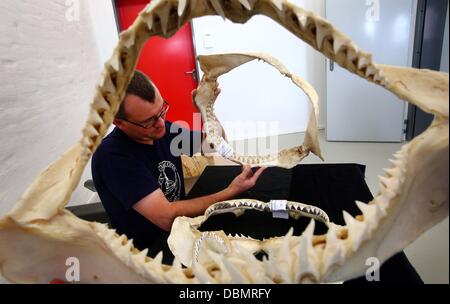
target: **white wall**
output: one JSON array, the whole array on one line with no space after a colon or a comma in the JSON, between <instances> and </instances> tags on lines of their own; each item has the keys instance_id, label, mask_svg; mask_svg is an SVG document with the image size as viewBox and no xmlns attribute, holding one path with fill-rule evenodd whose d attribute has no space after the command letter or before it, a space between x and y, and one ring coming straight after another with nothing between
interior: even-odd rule
<instances>
[{"instance_id":1,"label":"white wall","mask_svg":"<svg viewBox=\"0 0 450 304\"><path fill-rule=\"evenodd\" d=\"M306 96L292 83L267 64L251 62L223 76L219 80L222 92L216 103L216 113L227 131L230 140L285 134L305 131L308 120L310 109ZM310 82L319 94L321 110L323 109L325 78L325 57L314 50L308 45L267 17L261 16L255 16L245 24L234 24L219 17L204 17L193 20L193 30L197 55L233 52L262 52L270 54L280 60L289 70ZM249 128L240 128L242 132L229 132L233 124L245 121L264 122L278 121L278 129L259 129L257 134L249 132ZM316 13L324 17L324 0L293 0L292 2ZM212 45L205 45L205 35L210 35ZM323 126L323 112L321 111L319 125Z\"/></svg>"},{"instance_id":2,"label":"white wall","mask_svg":"<svg viewBox=\"0 0 450 304\"><path fill-rule=\"evenodd\" d=\"M99 61L103 67L103 65L112 55L114 49L118 42L118 35L116 21L114 14L113 0L82 0L87 2L91 16L92 28L95 36L96 44L96 49L99 57Z\"/></svg>"},{"instance_id":3,"label":"white wall","mask_svg":"<svg viewBox=\"0 0 450 304\"><path fill-rule=\"evenodd\" d=\"M10 210L17 199L37 176L44 169L77 141L81 135L81 129L87 116L90 101L101 72L104 59L113 44L111 31L116 31L116 26L112 27L110 23L113 12L109 10L110 0L80 1L52 0L44 1L22 0L1 0L0 5L0 85L0 189L0 216ZM74 193L71 200L82 203L87 201L92 194L80 186ZM98 26L109 23L107 34L103 34L105 27ZM92 16L98 17L102 14L104 19L91 21ZM91 174L88 166L82 181ZM99 40L101 36L111 38ZM96 42L101 40L101 48Z\"/></svg>"}]
</instances>

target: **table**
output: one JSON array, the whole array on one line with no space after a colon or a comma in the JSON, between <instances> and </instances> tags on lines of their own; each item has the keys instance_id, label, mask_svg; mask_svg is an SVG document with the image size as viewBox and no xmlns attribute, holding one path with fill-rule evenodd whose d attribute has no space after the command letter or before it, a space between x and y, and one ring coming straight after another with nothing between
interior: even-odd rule
<instances>
[{"instance_id":1,"label":"table","mask_svg":"<svg viewBox=\"0 0 450 304\"><path fill-rule=\"evenodd\" d=\"M361 214L355 203L356 200L368 203L373 197L365 181L365 166L360 164L302 164L290 169L272 167L265 170L254 187L235 198L251 198L267 202L274 199L295 201L316 206L327 212L331 221L337 224L345 225L342 212L344 210L354 216ZM200 231L209 231L222 230L226 233L237 233L259 239L285 235L292 226L294 230L294 235L300 235L309 222L309 218L301 218L297 220L274 219L270 213L264 213L257 211L246 211L242 217L235 217L233 213L214 216L209 219L200 227ZM211 194L226 188L229 184L240 172L242 168L235 166L211 166L206 168L187 196L188 199ZM419 284L423 283L420 277L408 260L403 251L388 259L380 268L380 284ZM316 221L315 234L324 234L327 230L325 225ZM364 277L345 282L344 284L369 284Z\"/></svg>"}]
</instances>

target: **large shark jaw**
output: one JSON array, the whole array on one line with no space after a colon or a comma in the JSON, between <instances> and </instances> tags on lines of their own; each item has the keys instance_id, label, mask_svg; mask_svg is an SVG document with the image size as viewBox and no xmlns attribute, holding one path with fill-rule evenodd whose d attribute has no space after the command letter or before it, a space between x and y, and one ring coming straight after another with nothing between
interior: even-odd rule
<instances>
[{"instance_id":1,"label":"large shark jaw","mask_svg":"<svg viewBox=\"0 0 450 304\"><path fill-rule=\"evenodd\" d=\"M222 156L235 162L242 164L273 166L291 168L312 152L323 160L320 150L317 129L319 112L318 95L314 88L305 80L298 76L293 74L280 62L268 54L256 53L235 53L233 54L220 54L205 56L199 56L200 66L204 73L204 79L197 89L197 93L194 100L201 113L204 124L205 133L207 134L206 141ZM217 78L222 75L229 72L237 67L254 60L260 60L270 65L279 71L283 75L288 78L298 87L304 92L311 104L311 112L303 143L299 146L283 150L276 154L258 155L241 155L233 150L226 140L222 136L222 131L214 110L214 106L216 98L214 94L214 88Z\"/></svg>"},{"instance_id":2,"label":"large shark jaw","mask_svg":"<svg viewBox=\"0 0 450 304\"><path fill-rule=\"evenodd\" d=\"M173 283L284 282L327 282L342 281L362 275L366 271L365 260L369 257L376 257L382 262L409 244L425 231L448 216L449 138L448 109L448 74L430 71L374 64L370 55L362 51L347 37L326 21L290 3L278 0L156 0L149 4L130 29L123 33L111 59L106 64L92 104L90 114L84 129L82 139L50 166L33 182L14 207L0 222L0 271L10 282L31 283L46 283L55 278L64 278L67 268L65 262L68 257L78 257L81 267L80 282ZM255 14L263 14L277 22L317 50L349 71L383 87L399 97L434 115L435 119L429 128L394 155L392 165L380 179L382 190L369 205L358 204L363 214L355 219L345 213L346 227L333 229L331 224L327 235L310 237L313 229L309 228L296 241L289 235L284 238L281 247L287 254L261 262L244 249L222 255L209 251L213 263L207 264L195 263L192 268L183 269L176 259L173 266L161 265L161 255L153 259L146 256L146 251L139 252L125 236L120 236L103 224L86 222L76 217L64 208L79 181L83 169L102 139L111 123L133 73L141 48L148 38L155 35L170 36L190 19L207 15L221 15L234 22L243 23Z\"/></svg>"},{"instance_id":3,"label":"large shark jaw","mask_svg":"<svg viewBox=\"0 0 450 304\"><path fill-rule=\"evenodd\" d=\"M199 231L200 226L206 222L209 218L224 213L233 213L237 216L243 215L246 210L256 210L260 212L272 212L274 208L271 204L251 199L240 199L217 203L211 206L205 211L204 215L193 218L183 217L179 217L174 221L171 232L168 238L168 245L175 257L185 266L191 266L195 263L207 264L213 262L214 256L210 253L225 254L232 252L241 251L255 255L260 252L268 252L270 257L281 257L285 254L280 252L280 248L287 249L284 240L288 238L288 242L299 241L303 238L298 238L292 237L293 231L290 231L286 237L276 237L262 240L262 241L249 237L245 237L241 235L227 235L222 231L209 231L203 232ZM286 215L297 220L301 217L306 217L317 220L325 224L328 229L336 229L338 226L331 223L326 212L317 207L289 201L285 201L286 207ZM311 242L312 234L314 228L314 221L311 221L312 229L305 229L311 234L307 236ZM324 240L319 237L315 239L315 242ZM344 230L337 232L342 234ZM294 247L291 243L290 247Z\"/></svg>"}]
</instances>

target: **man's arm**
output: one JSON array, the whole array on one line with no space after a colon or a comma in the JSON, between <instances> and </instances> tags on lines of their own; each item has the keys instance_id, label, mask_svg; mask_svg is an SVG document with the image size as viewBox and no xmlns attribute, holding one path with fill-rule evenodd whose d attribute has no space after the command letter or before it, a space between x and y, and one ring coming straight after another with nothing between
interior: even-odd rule
<instances>
[{"instance_id":1,"label":"man's arm","mask_svg":"<svg viewBox=\"0 0 450 304\"><path fill-rule=\"evenodd\" d=\"M170 231L174 219L179 216L185 216L192 217L200 215L211 205L217 202L231 199L237 195L253 187L262 172L265 168L259 168L253 175L250 166L244 166L241 174L234 179L227 188L219 192L210 195L188 200L182 200L174 202L169 202L160 189L156 190L142 199L133 206L134 209L163 230Z\"/></svg>"}]
</instances>

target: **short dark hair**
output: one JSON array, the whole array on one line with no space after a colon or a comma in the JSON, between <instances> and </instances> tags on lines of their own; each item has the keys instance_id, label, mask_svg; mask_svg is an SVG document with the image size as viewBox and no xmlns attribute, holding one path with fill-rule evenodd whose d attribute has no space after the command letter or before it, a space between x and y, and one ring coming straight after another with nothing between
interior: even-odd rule
<instances>
[{"instance_id":1,"label":"short dark hair","mask_svg":"<svg viewBox=\"0 0 450 304\"><path fill-rule=\"evenodd\" d=\"M135 95L150 103L154 103L155 99L155 90L153 85L150 79L143 73L137 70L136 70L126 91L125 97L130 94ZM124 100L123 100L115 117L119 119L126 119Z\"/></svg>"}]
</instances>

